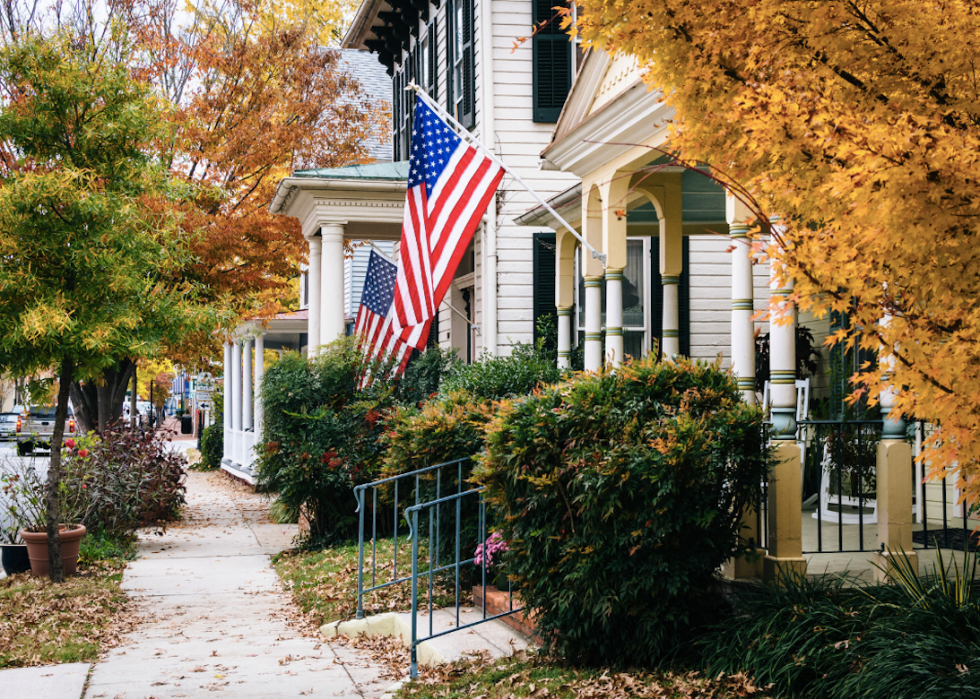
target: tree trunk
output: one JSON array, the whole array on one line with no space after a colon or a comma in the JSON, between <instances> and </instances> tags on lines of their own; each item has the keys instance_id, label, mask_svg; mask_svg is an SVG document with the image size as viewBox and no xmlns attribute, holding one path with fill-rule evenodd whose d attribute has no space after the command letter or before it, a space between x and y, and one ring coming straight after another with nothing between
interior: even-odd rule
<instances>
[{"instance_id":1,"label":"tree trunk","mask_svg":"<svg viewBox=\"0 0 980 699\"><path fill-rule=\"evenodd\" d=\"M60 583L64 581L64 575L59 528L60 520L59 494L61 479L61 448L67 416L70 389L74 373L74 363L72 358L65 358L62 363L59 378L59 387L54 429L50 444L51 453L45 498L46 502L48 549L51 582Z\"/></svg>"},{"instance_id":2,"label":"tree trunk","mask_svg":"<svg viewBox=\"0 0 980 699\"><path fill-rule=\"evenodd\" d=\"M98 386L93 382L73 382L71 388L71 398L80 432L87 432L97 429L104 429L107 424L120 419L126 391L135 369L135 363L129 359L123 359L115 366L103 370L103 386Z\"/></svg>"}]
</instances>

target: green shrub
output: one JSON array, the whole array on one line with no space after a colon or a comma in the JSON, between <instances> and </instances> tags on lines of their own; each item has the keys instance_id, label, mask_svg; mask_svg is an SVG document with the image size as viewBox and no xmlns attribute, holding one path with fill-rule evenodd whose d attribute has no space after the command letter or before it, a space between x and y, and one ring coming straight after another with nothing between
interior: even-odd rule
<instances>
[{"instance_id":1,"label":"green shrub","mask_svg":"<svg viewBox=\"0 0 980 699\"><path fill-rule=\"evenodd\" d=\"M213 397L213 404L212 415L213 423L202 431L200 440L201 448L201 458L196 464L190 467L192 470L207 471L219 469L223 458L223 440L224 436L223 419L223 396L217 392Z\"/></svg>"},{"instance_id":2,"label":"green shrub","mask_svg":"<svg viewBox=\"0 0 980 699\"><path fill-rule=\"evenodd\" d=\"M412 359L397 384L396 393L396 398L400 403L408 405L417 405L430 399L438 390L443 377L451 368L460 363L455 350L444 350L438 347L428 347Z\"/></svg>"},{"instance_id":3,"label":"green shrub","mask_svg":"<svg viewBox=\"0 0 980 699\"><path fill-rule=\"evenodd\" d=\"M851 578L823 576L812 580L801 576L783 578L778 585L741 587L735 597L735 616L716 626L698 640L707 674L740 669L748 672L761 687L771 683L775 695L794 697L886 699L951 699L980 696L980 610L974 569L968 576L957 575L958 584L933 575L924 575L912 585L875 585ZM975 566L976 554L967 554L972 561Z\"/></svg>"},{"instance_id":4,"label":"green shrub","mask_svg":"<svg viewBox=\"0 0 980 699\"><path fill-rule=\"evenodd\" d=\"M518 344L513 347L511 357L495 357L486 353L477 361L468 365L460 363L452 366L443 379L439 392L440 396L463 391L480 398L495 400L504 398L529 394L538 386L553 383L561 379L562 374L554 362L549 359L544 351L538 351L534 346Z\"/></svg>"},{"instance_id":5,"label":"green shrub","mask_svg":"<svg viewBox=\"0 0 980 699\"><path fill-rule=\"evenodd\" d=\"M507 570L527 605L536 610L538 628L548 645L572 661L645 665L658 662L714 603L704 603L716 570L725 561L748 547L739 537L739 512L756 501L772 460L762 438L762 412L742 402L734 377L714 364L689 362L659 363L653 357L621 365L614 374L582 375L507 404L487 428L487 452L477 470L508 543Z\"/></svg>"},{"instance_id":6,"label":"green shrub","mask_svg":"<svg viewBox=\"0 0 980 699\"><path fill-rule=\"evenodd\" d=\"M393 407L393 388L390 382L376 381L363 390L358 388L363 374L367 369L380 377L388 368L380 365L365 366L360 350L354 340L342 339L325 348L311 361L296 353L288 353L266 372L261 391L265 404L263 430L257 465L257 481L262 490L277 493L282 507L289 512L303 511L311 527L305 545L313 547L349 539L356 534L356 519L351 491L354 485L373 480L379 472L385 416Z\"/></svg>"}]
</instances>

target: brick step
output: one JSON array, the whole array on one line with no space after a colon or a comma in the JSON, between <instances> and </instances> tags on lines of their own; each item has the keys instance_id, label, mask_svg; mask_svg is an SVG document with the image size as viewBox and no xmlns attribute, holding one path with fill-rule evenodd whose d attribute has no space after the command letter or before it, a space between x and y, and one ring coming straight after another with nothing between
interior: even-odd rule
<instances>
[{"instance_id":1,"label":"brick step","mask_svg":"<svg viewBox=\"0 0 980 699\"><path fill-rule=\"evenodd\" d=\"M526 638L539 645L543 645L541 638L537 635L533 612L522 611L503 617L499 619ZM486 586L486 611L488 616L492 616L505 613L511 609L511 595L506 591L502 591L493 586ZM484 593L482 586L473 586L472 590L474 607L482 612ZM513 607L518 608L522 606L520 598L515 592L513 598Z\"/></svg>"}]
</instances>

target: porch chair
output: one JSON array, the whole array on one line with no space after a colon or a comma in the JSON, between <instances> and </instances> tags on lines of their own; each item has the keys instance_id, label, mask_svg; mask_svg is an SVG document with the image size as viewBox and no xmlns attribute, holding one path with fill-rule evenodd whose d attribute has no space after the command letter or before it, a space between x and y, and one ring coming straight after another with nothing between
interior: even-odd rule
<instances>
[{"instance_id":1,"label":"porch chair","mask_svg":"<svg viewBox=\"0 0 980 699\"><path fill-rule=\"evenodd\" d=\"M839 508L848 507L858 508L860 504L860 498L839 493L832 493L831 488L834 481L830 447L830 443L824 442L821 463L821 477L818 495L819 499L819 507L812 513L812 518L833 523L848 524L862 524L860 511L856 513L846 513L830 510L831 506L835 505ZM877 524L877 501L873 498L865 498L863 506L863 524Z\"/></svg>"}]
</instances>

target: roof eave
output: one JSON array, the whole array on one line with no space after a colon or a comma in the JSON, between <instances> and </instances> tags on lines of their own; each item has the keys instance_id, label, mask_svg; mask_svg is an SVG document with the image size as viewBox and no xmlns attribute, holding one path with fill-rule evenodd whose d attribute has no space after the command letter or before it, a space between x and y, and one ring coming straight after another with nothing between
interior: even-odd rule
<instances>
[{"instance_id":1,"label":"roof eave","mask_svg":"<svg viewBox=\"0 0 980 699\"><path fill-rule=\"evenodd\" d=\"M336 178L290 177L283 179L277 187L276 193L269 207L269 212L274 215L287 215L289 206L299 191L320 191L341 190L365 192L404 192L407 188L407 182L399 180L344 179Z\"/></svg>"}]
</instances>

